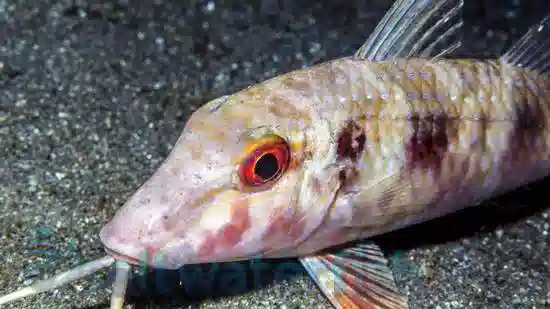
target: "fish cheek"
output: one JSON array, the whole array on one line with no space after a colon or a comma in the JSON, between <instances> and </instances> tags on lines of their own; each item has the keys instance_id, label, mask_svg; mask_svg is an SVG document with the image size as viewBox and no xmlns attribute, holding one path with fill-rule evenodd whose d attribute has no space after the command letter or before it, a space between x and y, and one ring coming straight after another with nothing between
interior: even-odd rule
<instances>
[{"instance_id":1,"label":"fish cheek","mask_svg":"<svg viewBox=\"0 0 550 309\"><path fill-rule=\"evenodd\" d=\"M267 225L260 241L264 244L264 255L269 258L272 257L282 258L295 256L298 248L303 242L308 240L310 236L323 222L326 215L329 211L339 186L338 171L333 168L316 170L305 166L301 172L295 174L295 185L290 189L286 191L287 196L293 196L293 198L284 200L280 200L274 205L275 212L270 214Z\"/></svg>"},{"instance_id":2,"label":"fish cheek","mask_svg":"<svg viewBox=\"0 0 550 309\"><path fill-rule=\"evenodd\" d=\"M243 198L235 202L230 206L232 214L229 221L218 230L207 232L203 241L199 247L197 253L200 259L225 258L236 258L234 250L241 242L243 235L251 228L251 221L249 209L250 206L247 200Z\"/></svg>"},{"instance_id":3,"label":"fish cheek","mask_svg":"<svg viewBox=\"0 0 550 309\"><path fill-rule=\"evenodd\" d=\"M284 212L274 215L270 220L261 240L265 245L263 249L266 253L273 250L277 250L286 247L290 244L294 243L301 238L304 233L306 222L306 217L304 213L298 212L284 211Z\"/></svg>"}]
</instances>

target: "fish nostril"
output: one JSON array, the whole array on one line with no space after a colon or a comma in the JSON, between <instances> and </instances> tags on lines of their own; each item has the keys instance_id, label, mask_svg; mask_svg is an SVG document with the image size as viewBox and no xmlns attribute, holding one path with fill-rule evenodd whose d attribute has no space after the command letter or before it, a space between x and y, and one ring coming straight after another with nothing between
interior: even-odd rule
<instances>
[{"instance_id":1,"label":"fish nostril","mask_svg":"<svg viewBox=\"0 0 550 309\"><path fill-rule=\"evenodd\" d=\"M149 205L151 203L151 199L149 197L145 197L141 199L140 199L138 203L142 205Z\"/></svg>"},{"instance_id":2,"label":"fish nostril","mask_svg":"<svg viewBox=\"0 0 550 309\"><path fill-rule=\"evenodd\" d=\"M143 237L144 236L148 234L149 233L146 233L143 228L144 227L140 227L137 234L138 239L142 239Z\"/></svg>"}]
</instances>

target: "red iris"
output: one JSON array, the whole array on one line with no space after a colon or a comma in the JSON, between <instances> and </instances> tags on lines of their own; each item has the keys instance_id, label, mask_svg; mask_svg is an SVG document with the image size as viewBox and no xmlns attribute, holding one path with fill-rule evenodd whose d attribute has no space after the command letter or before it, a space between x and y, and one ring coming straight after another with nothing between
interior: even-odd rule
<instances>
[{"instance_id":1,"label":"red iris","mask_svg":"<svg viewBox=\"0 0 550 309\"><path fill-rule=\"evenodd\" d=\"M278 179L286 170L289 164L290 158L290 152L289 147L285 140L279 137L271 137L263 139L245 159L240 166L239 172L242 183L247 186L256 187L270 183Z\"/></svg>"}]
</instances>

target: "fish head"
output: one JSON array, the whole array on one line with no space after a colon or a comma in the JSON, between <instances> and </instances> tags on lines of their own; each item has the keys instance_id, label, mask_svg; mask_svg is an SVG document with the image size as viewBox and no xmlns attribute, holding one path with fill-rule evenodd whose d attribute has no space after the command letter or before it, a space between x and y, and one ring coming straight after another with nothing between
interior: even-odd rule
<instances>
[{"instance_id":1,"label":"fish head","mask_svg":"<svg viewBox=\"0 0 550 309\"><path fill-rule=\"evenodd\" d=\"M294 248L320 225L331 203L338 186L338 174L325 167L330 157L331 145L327 127L312 122L314 115L310 107L293 105L292 100L283 100L283 96L250 88L239 93L216 99L202 106L191 116L169 155L150 178L141 186L100 231L100 238L108 252L118 258L134 264L145 263L154 267L172 269L188 264L219 262L275 257L291 257L298 254Z\"/></svg>"}]
</instances>

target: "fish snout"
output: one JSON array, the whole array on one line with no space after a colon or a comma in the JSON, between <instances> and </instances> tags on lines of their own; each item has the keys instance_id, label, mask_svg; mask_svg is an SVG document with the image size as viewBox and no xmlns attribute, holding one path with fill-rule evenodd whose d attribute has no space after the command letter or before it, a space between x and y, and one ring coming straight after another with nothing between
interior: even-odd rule
<instances>
[{"instance_id":1,"label":"fish snout","mask_svg":"<svg viewBox=\"0 0 550 309\"><path fill-rule=\"evenodd\" d=\"M163 198L155 198L156 195L152 195L146 190L142 190L141 193L134 196L124 205L118 211L112 219L107 224L103 226L99 234L100 238L108 253L118 258L126 261L132 264L143 263L157 267L166 268L173 268L175 261L161 260L166 259L163 254L162 249L169 243L180 238L183 233L172 221L175 220L173 212L173 201ZM147 195L147 199L142 197Z\"/></svg>"}]
</instances>

